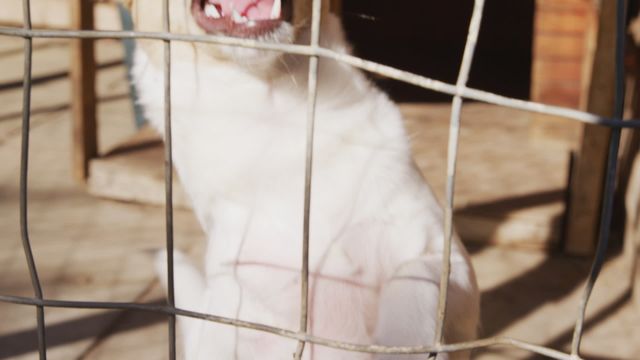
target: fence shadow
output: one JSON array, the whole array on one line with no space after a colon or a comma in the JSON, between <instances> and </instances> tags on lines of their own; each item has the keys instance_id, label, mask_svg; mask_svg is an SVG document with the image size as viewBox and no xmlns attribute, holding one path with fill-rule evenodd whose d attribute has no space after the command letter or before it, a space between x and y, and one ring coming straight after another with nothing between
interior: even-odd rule
<instances>
[{"instance_id":1,"label":"fence shadow","mask_svg":"<svg viewBox=\"0 0 640 360\"><path fill-rule=\"evenodd\" d=\"M630 301L632 294L631 289L629 289L605 307L589 317L585 322L584 327L585 332L601 323L614 314ZM562 348L564 346L571 343L574 329L571 327L566 330L561 334L544 344L544 346L556 349ZM581 355L585 358L596 360L612 360L617 358L611 357L604 357L600 355L583 354ZM532 356L526 359L529 360L535 360L536 356Z\"/></svg>"},{"instance_id":2,"label":"fence shadow","mask_svg":"<svg viewBox=\"0 0 640 360\"><path fill-rule=\"evenodd\" d=\"M46 341L48 349L82 340L93 339L99 340L116 332L121 332L138 329L167 321L166 315L151 312L131 311L105 311L46 326ZM36 327L26 330L0 336L0 359L7 359L38 351ZM165 300L155 300L145 304L152 305L162 305L166 304Z\"/></svg>"},{"instance_id":3,"label":"fence shadow","mask_svg":"<svg viewBox=\"0 0 640 360\"><path fill-rule=\"evenodd\" d=\"M499 334L506 328L536 311L539 307L562 299L570 294L583 284L591 264L591 258L574 258L555 253L549 253L546 259L530 270L482 293L482 323L481 337L489 337ZM47 344L49 348L60 346L83 340L94 339L87 351L91 350L100 340L121 332L143 328L167 321L165 315L147 312L119 311L104 311L47 326ZM0 336L0 359L7 359L37 351L37 336L35 328ZM474 205L472 209L488 211L494 206L502 209L506 207L521 208L540 205L552 201L557 201L558 192L545 192L538 194L530 194L526 196L500 200L494 204L490 203ZM631 296L628 292L586 320L586 329L592 328L605 320L628 302ZM548 341L545 346L558 349L570 343L573 329L568 327L563 333ZM473 255L484 247L471 245L470 251ZM152 305L164 304L164 300L159 299L148 303ZM490 352L490 349L477 350L477 354ZM531 355L530 360L539 358Z\"/></svg>"},{"instance_id":4,"label":"fence shadow","mask_svg":"<svg viewBox=\"0 0 640 360\"><path fill-rule=\"evenodd\" d=\"M591 257L580 258L564 255L552 249L543 261L523 274L516 276L494 288L486 290L482 293L481 312L481 337L496 336L513 324L531 314L541 307L560 300L582 287L588 275L592 261ZM459 211L463 213L470 212L490 213L498 209L503 212L507 209L515 210L556 201L562 196L564 191L558 190L499 200L494 203L477 204ZM605 308L590 316L585 322L585 330L596 326L614 314L631 299L628 291L616 299ZM561 334L546 342L544 346L556 349L561 349L572 341L573 332L572 325ZM621 251L620 244L613 242L608 255L616 255ZM469 249L472 254L482 250L487 246L477 246L471 245ZM476 350L477 354L493 352L490 348ZM607 360L612 358L584 355L588 358ZM557 216L553 221L558 224L562 224L562 216ZM528 360L539 359L540 355L531 355ZM566 314L573 318L578 314L577 303L575 314Z\"/></svg>"}]
</instances>

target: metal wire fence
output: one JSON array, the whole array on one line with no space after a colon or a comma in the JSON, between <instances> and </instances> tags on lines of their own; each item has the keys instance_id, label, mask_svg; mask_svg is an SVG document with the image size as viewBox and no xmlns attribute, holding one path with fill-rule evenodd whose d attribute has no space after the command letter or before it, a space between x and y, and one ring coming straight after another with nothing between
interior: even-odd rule
<instances>
[{"instance_id":1,"label":"metal wire fence","mask_svg":"<svg viewBox=\"0 0 640 360\"><path fill-rule=\"evenodd\" d=\"M485 0L475 0L462 62L456 85L446 83L325 48L319 45L322 0L312 0L311 42L307 45L281 44L212 35L193 35L170 33L169 0L163 0L163 32L42 30L32 28L30 0L23 0L24 28L0 27L0 35L24 38L24 64L20 190L20 222L22 242L34 292L34 297L21 297L0 294L0 302L34 306L36 310L39 357L45 360L47 356L44 311L45 307L87 309L128 310L166 314L169 320L169 359L176 359L176 341L175 322L176 316L190 317L232 326L251 329L297 340L298 347L294 355L295 359L301 359L307 343L355 352L387 354L425 354L433 358L438 353L462 351L494 346L512 346L555 359L580 360L580 347L586 310L592 290L602 267L609 240L617 165L617 154L622 128L640 128L640 120L623 120L624 92L624 70L623 66L625 1L617 0L615 113L612 119L576 110L509 98L467 87L467 83L482 20ZM309 57L308 110L305 186L302 266L300 326L297 331L176 308L174 303L173 248L172 161L170 80L171 62L171 45L173 41L209 43L285 52ZM330 59L426 89L453 95L448 149L445 215L445 243L437 319L436 337L432 346L398 346L394 347L356 344L313 336L307 332L309 260L309 226L311 197L314 127L319 57ZM27 186L28 175L31 89L32 38L113 39L152 39L164 42L165 163L166 215L166 239L168 274L168 302L164 306L123 302L96 302L51 300L44 298L29 238ZM609 148L598 247L579 305L570 354L517 339L502 337L488 338L446 345L443 338L450 270L450 257L453 228L453 207L461 111L464 98L523 110L563 117L586 123L612 127L612 133Z\"/></svg>"}]
</instances>

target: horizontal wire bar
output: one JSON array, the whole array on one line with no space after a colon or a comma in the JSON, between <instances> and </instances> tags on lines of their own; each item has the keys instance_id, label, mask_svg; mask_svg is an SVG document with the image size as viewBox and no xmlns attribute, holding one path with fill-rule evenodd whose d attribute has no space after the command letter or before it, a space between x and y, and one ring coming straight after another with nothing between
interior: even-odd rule
<instances>
[{"instance_id":1,"label":"horizontal wire bar","mask_svg":"<svg viewBox=\"0 0 640 360\"><path fill-rule=\"evenodd\" d=\"M21 37L44 38L58 38L62 39L69 38L74 39L79 38L102 39L135 39L158 40L203 43L207 43L277 51L309 56L316 55L310 46L304 45L273 43L244 38L237 38L218 35L201 35L160 32L120 31L90 30L69 30L35 29L29 30L21 28L5 27L0 27L0 35Z\"/></svg>"},{"instance_id":2,"label":"horizontal wire bar","mask_svg":"<svg viewBox=\"0 0 640 360\"><path fill-rule=\"evenodd\" d=\"M457 94L464 98L536 113L562 117L596 125L621 128L640 128L640 119L634 119L622 120L600 116L586 112L568 108L515 99L472 88L457 89L455 85L450 84L374 62L362 59L352 55L341 53L325 48L314 48L307 45L281 44L271 43L254 40L212 35L192 35L156 32L115 31L84 30L80 31L72 30L28 30L20 28L0 27L0 35L37 38L81 38L104 39L138 39L163 40L217 44L283 52L307 56L316 56L332 59L374 73L430 90L454 96Z\"/></svg>"},{"instance_id":3,"label":"horizontal wire bar","mask_svg":"<svg viewBox=\"0 0 640 360\"><path fill-rule=\"evenodd\" d=\"M168 315L176 315L263 332L296 340L303 341L327 347L355 352L385 354L426 354L436 352L453 352L484 348L497 345L512 346L560 360L575 360L580 359L553 349L519 340L506 337L497 337L437 346L396 346L364 345L332 340L303 333L262 324L239 320L161 305L155 305L119 302L96 302L57 300L42 299L5 295L0 295L0 301L13 304L59 308L118 310L140 311L158 313Z\"/></svg>"}]
</instances>

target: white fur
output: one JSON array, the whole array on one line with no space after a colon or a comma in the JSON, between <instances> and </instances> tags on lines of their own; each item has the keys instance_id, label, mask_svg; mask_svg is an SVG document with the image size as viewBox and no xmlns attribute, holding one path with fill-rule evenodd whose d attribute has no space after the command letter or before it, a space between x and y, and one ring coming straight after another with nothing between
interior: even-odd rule
<instances>
[{"instance_id":1,"label":"white fur","mask_svg":"<svg viewBox=\"0 0 640 360\"><path fill-rule=\"evenodd\" d=\"M176 299L178 307L296 330L299 316L305 151L307 59L286 54L266 73L198 53L197 47L174 47L172 74L173 139L175 166L208 238L204 274L178 253L175 266ZM310 267L311 271L310 332L317 336L361 344L404 345L427 345L433 343L443 243L443 211L412 161L407 136L398 108L358 71L336 62L321 60L320 69L311 206ZM297 342L262 333L195 320L180 319L186 359L290 359ZM474 339L478 321L479 297L473 271L463 245L456 239L453 245L451 281L446 336L448 342ZM159 132L163 132L163 73L144 52L138 52L133 74L149 119ZM377 356L345 352L309 344L304 359L421 359L425 356ZM341 52L347 48L338 19L330 17L323 26L323 45ZM158 272L165 273L163 256L159 256ZM466 358L468 354L451 355Z\"/></svg>"}]
</instances>

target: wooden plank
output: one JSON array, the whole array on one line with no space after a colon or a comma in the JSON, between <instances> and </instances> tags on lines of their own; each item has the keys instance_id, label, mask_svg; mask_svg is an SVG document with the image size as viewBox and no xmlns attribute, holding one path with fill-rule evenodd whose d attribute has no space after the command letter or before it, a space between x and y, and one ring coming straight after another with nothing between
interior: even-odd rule
<instances>
[{"instance_id":1,"label":"wooden plank","mask_svg":"<svg viewBox=\"0 0 640 360\"><path fill-rule=\"evenodd\" d=\"M635 149L635 159L631 168L625 196L626 214L626 218L624 240L624 247L627 260L630 265L630 285L632 289L633 298L636 305L640 310L640 154L638 151L638 146L640 142L640 133L636 130L630 142L636 143L632 145Z\"/></svg>"},{"instance_id":2,"label":"wooden plank","mask_svg":"<svg viewBox=\"0 0 640 360\"><path fill-rule=\"evenodd\" d=\"M572 60L580 63L584 54L584 38L583 34L545 34L536 36L535 47L535 53L544 58L558 60Z\"/></svg>"},{"instance_id":3,"label":"wooden plank","mask_svg":"<svg viewBox=\"0 0 640 360\"><path fill-rule=\"evenodd\" d=\"M545 61L536 61L533 65L533 69L532 80L536 85L540 84L544 85L550 83L575 84L580 85L582 77L582 73L580 66L582 59L578 64L574 61L558 61L549 60ZM535 94L532 96L538 96L541 94Z\"/></svg>"},{"instance_id":4,"label":"wooden plank","mask_svg":"<svg viewBox=\"0 0 640 360\"><path fill-rule=\"evenodd\" d=\"M624 244L626 259L630 267L630 284L635 305L640 311L640 129L628 129L623 131L620 159L620 165L617 198L618 202L624 201L625 207L625 221ZM640 19L636 18L630 25L630 31L635 44L632 51L633 58L629 65L634 76L634 83L631 102L632 118L640 117Z\"/></svg>"},{"instance_id":5,"label":"wooden plank","mask_svg":"<svg viewBox=\"0 0 640 360\"><path fill-rule=\"evenodd\" d=\"M594 251L597 243L605 172L606 168L607 150L610 140L611 130L605 127L585 125L582 137L575 163L570 191L571 196L570 201L567 234L565 249L568 253L576 255L588 255ZM600 10L596 52L595 52L587 107L587 111L604 116L613 116L614 110L615 76L615 50L616 4L615 0L607 0L602 2Z\"/></svg>"},{"instance_id":6,"label":"wooden plank","mask_svg":"<svg viewBox=\"0 0 640 360\"><path fill-rule=\"evenodd\" d=\"M589 17L586 11L576 11L575 6L572 12L555 11L552 9L546 9L538 7L535 19L535 28L536 34L551 34L555 33L566 34L579 34L584 33L589 22Z\"/></svg>"},{"instance_id":7,"label":"wooden plank","mask_svg":"<svg viewBox=\"0 0 640 360\"><path fill-rule=\"evenodd\" d=\"M579 83L571 81L556 81L546 80L544 81L540 81L536 89L536 95L542 98L553 99L553 101L548 101L554 105L570 107L575 108L579 107L580 103L581 87Z\"/></svg>"},{"instance_id":8,"label":"wooden plank","mask_svg":"<svg viewBox=\"0 0 640 360\"><path fill-rule=\"evenodd\" d=\"M71 48L71 61L70 70L72 93L71 97L73 130L73 143L72 166L74 178L78 181L83 182L88 178L88 166L91 159L97 156L96 94L95 89L95 81L96 69L94 55L94 41L87 39L73 40ZM71 17L73 27L77 29L92 29L94 25L93 1L73 0L71 4Z\"/></svg>"},{"instance_id":9,"label":"wooden plank","mask_svg":"<svg viewBox=\"0 0 640 360\"><path fill-rule=\"evenodd\" d=\"M70 7L72 3L78 0L42 0L38 1L32 1L31 14L33 27L41 29L70 29L72 25ZM95 28L102 30L118 30L122 27L116 5L112 2L99 2L93 1L95 10ZM0 12L0 24L4 26L23 26L23 13L21 1L3 1L2 8Z\"/></svg>"},{"instance_id":10,"label":"wooden plank","mask_svg":"<svg viewBox=\"0 0 640 360\"><path fill-rule=\"evenodd\" d=\"M589 0L537 0L536 5L537 11L549 11L559 13L573 14L580 13L590 13L592 7L593 1Z\"/></svg>"}]
</instances>

